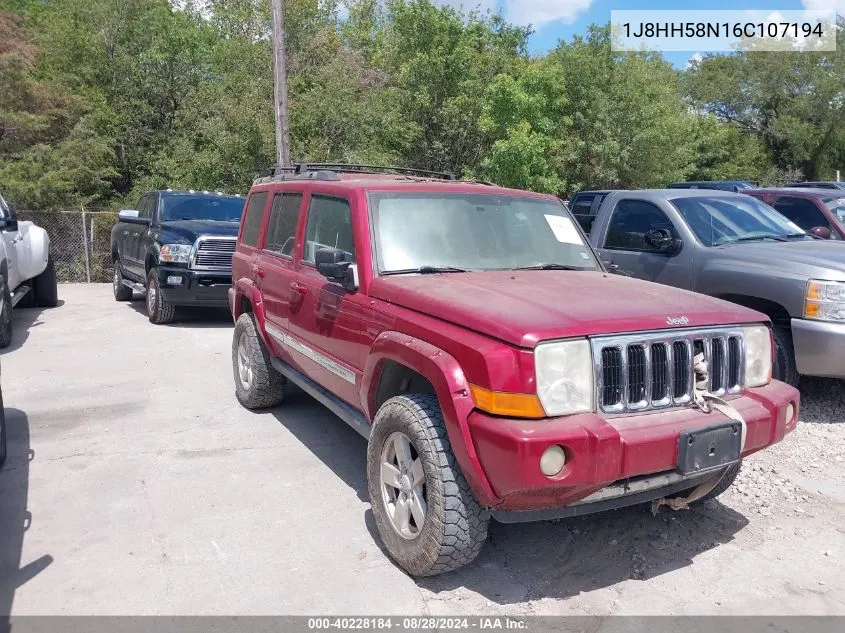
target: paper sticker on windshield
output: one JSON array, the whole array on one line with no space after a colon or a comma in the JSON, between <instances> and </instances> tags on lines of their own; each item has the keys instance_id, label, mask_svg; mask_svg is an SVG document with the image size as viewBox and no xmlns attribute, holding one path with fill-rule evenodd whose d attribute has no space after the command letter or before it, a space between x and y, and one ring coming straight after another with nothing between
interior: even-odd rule
<instances>
[{"instance_id":1,"label":"paper sticker on windshield","mask_svg":"<svg viewBox=\"0 0 845 633\"><path fill-rule=\"evenodd\" d=\"M568 217L555 215L545 214L544 216L558 241L562 243L582 245L583 241L579 233L572 220Z\"/></svg>"}]
</instances>

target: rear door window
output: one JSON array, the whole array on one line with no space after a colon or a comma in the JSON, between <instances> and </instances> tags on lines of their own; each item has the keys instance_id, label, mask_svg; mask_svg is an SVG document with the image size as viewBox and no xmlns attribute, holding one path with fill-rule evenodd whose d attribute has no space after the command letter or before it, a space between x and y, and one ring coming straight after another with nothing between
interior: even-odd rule
<instances>
[{"instance_id":1,"label":"rear door window","mask_svg":"<svg viewBox=\"0 0 845 633\"><path fill-rule=\"evenodd\" d=\"M651 245L645 240L645 236L649 231L657 229L664 229L669 231L673 238L678 237L674 226L666 214L654 204L639 200L621 200L616 206L608 228L607 236L605 242L605 248L636 251L659 251L659 249Z\"/></svg>"},{"instance_id":2,"label":"rear door window","mask_svg":"<svg viewBox=\"0 0 845 633\"><path fill-rule=\"evenodd\" d=\"M286 257L293 257L296 234L300 213L300 209L303 197L301 193L276 193L273 199L264 246L264 250Z\"/></svg>"},{"instance_id":3,"label":"rear door window","mask_svg":"<svg viewBox=\"0 0 845 633\"><path fill-rule=\"evenodd\" d=\"M267 191L252 193L249 199L242 222L241 243L252 246L257 246L263 218L263 212L268 196Z\"/></svg>"},{"instance_id":4,"label":"rear door window","mask_svg":"<svg viewBox=\"0 0 845 633\"><path fill-rule=\"evenodd\" d=\"M782 196L776 200L772 206L780 213L804 230L807 231L817 227L821 227L830 228L829 223L824 215L811 200L792 196Z\"/></svg>"},{"instance_id":5,"label":"rear door window","mask_svg":"<svg viewBox=\"0 0 845 633\"><path fill-rule=\"evenodd\" d=\"M584 193L586 194L576 194L570 202L570 208L571 212L586 234L589 235L596 217L598 210L606 194Z\"/></svg>"},{"instance_id":6,"label":"rear door window","mask_svg":"<svg viewBox=\"0 0 845 633\"><path fill-rule=\"evenodd\" d=\"M346 261L355 262L350 204L346 199L331 196L312 195L309 206L305 238L305 248L303 254L302 261L314 265L316 251L320 248L336 248L344 251L346 255Z\"/></svg>"}]
</instances>

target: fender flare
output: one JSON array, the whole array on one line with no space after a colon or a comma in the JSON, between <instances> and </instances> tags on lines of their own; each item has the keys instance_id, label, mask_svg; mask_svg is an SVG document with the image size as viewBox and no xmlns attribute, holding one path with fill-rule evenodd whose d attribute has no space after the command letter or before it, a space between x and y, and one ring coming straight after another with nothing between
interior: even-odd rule
<instances>
[{"instance_id":1,"label":"fender flare","mask_svg":"<svg viewBox=\"0 0 845 633\"><path fill-rule=\"evenodd\" d=\"M252 307L252 311L255 317L258 332L266 346L270 349L275 349L265 330L265 310L260 289L257 287L252 279L242 278L233 283L232 292L233 293L231 307L234 322L236 322L243 312L241 308L242 299L247 297Z\"/></svg>"},{"instance_id":2,"label":"fender flare","mask_svg":"<svg viewBox=\"0 0 845 633\"><path fill-rule=\"evenodd\" d=\"M33 262L38 262L38 272L33 277L41 274L47 268L50 251L50 240L49 235L45 229L34 224L27 230L26 238L30 243L31 254Z\"/></svg>"},{"instance_id":3,"label":"fender flare","mask_svg":"<svg viewBox=\"0 0 845 633\"><path fill-rule=\"evenodd\" d=\"M475 405L469 391L469 384L459 363L454 357L433 345L414 337L394 331L384 331L376 338L367 357L361 384L362 403L368 420L373 420L376 414L375 407L378 386L385 361L392 360L421 374L433 385L441 407L448 436L457 462L478 502L485 507L497 505L500 501L487 480L473 443L467 420Z\"/></svg>"}]
</instances>

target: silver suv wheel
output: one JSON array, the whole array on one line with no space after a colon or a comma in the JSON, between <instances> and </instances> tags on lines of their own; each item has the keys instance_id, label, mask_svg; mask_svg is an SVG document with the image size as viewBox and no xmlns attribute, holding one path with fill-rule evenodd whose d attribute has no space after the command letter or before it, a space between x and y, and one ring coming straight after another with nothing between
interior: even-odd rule
<instances>
[{"instance_id":1,"label":"silver suv wheel","mask_svg":"<svg viewBox=\"0 0 845 633\"><path fill-rule=\"evenodd\" d=\"M425 522L426 502L425 477L421 459L414 449L408 437L404 433L396 431L390 435L384 445L381 457L381 486L382 500L393 527L399 535L406 539L413 539L420 535Z\"/></svg>"},{"instance_id":2,"label":"silver suv wheel","mask_svg":"<svg viewBox=\"0 0 845 633\"><path fill-rule=\"evenodd\" d=\"M241 332L239 339L237 353L238 374L241 384L245 390L249 390L252 382L252 367L250 358L248 341L246 332Z\"/></svg>"}]
</instances>

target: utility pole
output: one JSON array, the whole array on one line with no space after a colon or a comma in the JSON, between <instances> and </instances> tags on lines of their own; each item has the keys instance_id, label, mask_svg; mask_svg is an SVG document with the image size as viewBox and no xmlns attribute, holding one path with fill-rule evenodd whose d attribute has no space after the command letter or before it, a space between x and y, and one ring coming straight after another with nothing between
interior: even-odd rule
<instances>
[{"instance_id":1,"label":"utility pole","mask_svg":"<svg viewBox=\"0 0 845 633\"><path fill-rule=\"evenodd\" d=\"M270 0L273 25L274 76L275 118L277 159L278 166L291 167L290 150L290 134L287 103L287 80L285 51L284 0Z\"/></svg>"}]
</instances>

